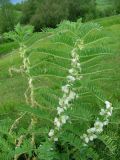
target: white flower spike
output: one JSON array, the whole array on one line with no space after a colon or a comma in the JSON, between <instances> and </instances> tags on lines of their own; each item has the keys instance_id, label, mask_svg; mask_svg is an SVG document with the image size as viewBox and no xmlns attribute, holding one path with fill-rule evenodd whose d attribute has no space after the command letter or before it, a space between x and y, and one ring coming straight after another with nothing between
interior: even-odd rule
<instances>
[{"instance_id":1,"label":"white flower spike","mask_svg":"<svg viewBox=\"0 0 120 160\"><path fill-rule=\"evenodd\" d=\"M94 124L94 127L90 128L87 130L87 134L83 134L83 136L81 136L81 137L84 142L85 143L89 143L87 142L92 141L97 138L97 135L101 133L103 130L104 126L108 125L109 121L108 116L109 118L112 114L112 110L113 110L112 104L108 101L105 101L105 105L106 105L104 109L102 108L99 114L101 117L102 115L102 119L104 120L99 120L98 117Z\"/></svg>"},{"instance_id":2,"label":"white flower spike","mask_svg":"<svg viewBox=\"0 0 120 160\"><path fill-rule=\"evenodd\" d=\"M65 113L66 110L70 108L72 101L76 99L77 97L78 99L78 96L75 91L74 84L76 81L77 80L81 80L81 74L80 76L81 70L81 66L79 62L79 56L77 52L78 48L78 45L77 47L75 42L75 46L76 46L71 52L71 67L68 71L69 75L66 77L67 81L67 84L61 87L62 93L63 91L63 95L60 99L59 97L59 106L57 108L57 115L59 116L55 117L54 122L54 126L55 126L54 130L50 130L49 135L49 136L53 137L54 141L57 141L58 139L59 138L55 136L53 131L55 130L55 134L59 129L60 131L60 129L69 119L69 115L68 117ZM85 137L86 142L89 141L89 138L87 137Z\"/></svg>"}]
</instances>

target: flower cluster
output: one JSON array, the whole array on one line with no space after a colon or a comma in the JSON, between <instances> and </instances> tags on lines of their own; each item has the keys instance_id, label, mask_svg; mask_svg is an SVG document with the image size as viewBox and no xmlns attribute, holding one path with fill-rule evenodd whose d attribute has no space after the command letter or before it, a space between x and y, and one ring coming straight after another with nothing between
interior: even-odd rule
<instances>
[{"instance_id":1,"label":"flower cluster","mask_svg":"<svg viewBox=\"0 0 120 160\"><path fill-rule=\"evenodd\" d=\"M78 96L76 92L75 91L74 85L76 81L77 80L81 80L82 76L80 76L81 71L81 67L79 61L79 55L77 53L77 47L75 48L71 51L71 67L68 71L69 75L66 78L67 80L67 84L63 86L62 87L61 89L63 93L63 95L60 99L59 97L59 106L57 108L57 115L59 116L55 117L54 122L54 127L55 125L54 129L51 129L48 135L49 135L50 138L54 139L54 141L57 141L58 139L56 136L57 131L59 131L62 126L69 120L69 116L65 114L65 111L69 108L70 108L73 101L77 98L78 98Z\"/></svg>"},{"instance_id":2,"label":"flower cluster","mask_svg":"<svg viewBox=\"0 0 120 160\"><path fill-rule=\"evenodd\" d=\"M105 109L101 109L100 113L98 114L103 117L102 118L102 119L101 121L98 117L94 124L94 127L88 129L86 134L82 134L84 135L81 137L86 145L89 141L92 141L97 138L97 135L101 133L103 131L103 127L107 125L108 125L109 121L109 117L112 115L112 111L113 109L112 105L109 101L105 101L105 105L106 105Z\"/></svg>"}]
</instances>

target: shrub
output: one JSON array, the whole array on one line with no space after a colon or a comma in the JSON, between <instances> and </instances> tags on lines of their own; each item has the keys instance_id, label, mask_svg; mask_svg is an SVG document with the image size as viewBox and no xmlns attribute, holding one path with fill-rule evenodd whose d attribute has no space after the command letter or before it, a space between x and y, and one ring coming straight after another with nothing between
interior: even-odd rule
<instances>
[{"instance_id":1,"label":"shrub","mask_svg":"<svg viewBox=\"0 0 120 160\"><path fill-rule=\"evenodd\" d=\"M71 0L60 0L62 1L56 0L47 0L41 1L43 0L37 1L38 0L32 1L33 0L29 0L23 4L23 16L21 20L22 23L29 23L35 26L36 31L40 31L42 29L40 28L50 27L54 27L62 21L66 19L73 20L71 21L76 21L78 18L83 17L83 19L85 19L87 14L87 20L88 18L88 14L92 14L91 15L88 19L96 17L95 16L96 11L95 6L96 8L95 1L96 0L75 0L77 1Z\"/></svg>"}]
</instances>

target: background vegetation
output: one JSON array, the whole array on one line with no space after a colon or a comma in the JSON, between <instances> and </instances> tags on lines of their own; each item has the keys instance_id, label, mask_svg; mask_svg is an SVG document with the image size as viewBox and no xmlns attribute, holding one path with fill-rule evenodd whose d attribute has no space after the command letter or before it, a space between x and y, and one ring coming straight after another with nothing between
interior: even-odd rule
<instances>
[{"instance_id":1,"label":"background vegetation","mask_svg":"<svg viewBox=\"0 0 120 160\"><path fill-rule=\"evenodd\" d=\"M66 19L66 20L70 20L75 21L79 18L82 18L84 22L85 21L101 17L109 16L113 15L118 14L120 13L120 1L116 0L60 0L62 1L56 0L28 0L20 4L18 2L16 5L12 5L9 0L1 0L0 3L1 8L0 11L0 20L1 18L0 25L0 33L7 32L5 31L13 30L14 27L20 20L22 24L30 24L34 25L35 29L35 31L41 31L42 28L50 27L54 27L62 21Z\"/></svg>"}]
</instances>

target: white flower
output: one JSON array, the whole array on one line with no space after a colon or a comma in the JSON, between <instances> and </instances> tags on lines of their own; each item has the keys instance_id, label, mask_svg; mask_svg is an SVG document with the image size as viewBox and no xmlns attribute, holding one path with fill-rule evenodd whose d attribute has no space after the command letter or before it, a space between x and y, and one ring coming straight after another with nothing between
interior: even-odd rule
<instances>
[{"instance_id":1,"label":"white flower","mask_svg":"<svg viewBox=\"0 0 120 160\"><path fill-rule=\"evenodd\" d=\"M57 107L57 113L60 115L63 111L64 113L64 109L60 107Z\"/></svg>"},{"instance_id":2,"label":"white flower","mask_svg":"<svg viewBox=\"0 0 120 160\"><path fill-rule=\"evenodd\" d=\"M74 57L72 60L73 63L76 63L77 61L76 57L75 59Z\"/></svg>"},{"instance_id":3,"label":"white flower","mask_svg":"<svg viewBox=\"0 0 120 160\"><path fill-rule=\"evenodd\" d=\"M71 90L68 98L69 100L73 100L76 96L76 93L72 91Z\"/></svg>"},{"instance_id":4,"label":"white flower","mask_svg":"<svg viewBox=\"0 0 120 160\"><path fill-rule=\"evenodd\" d=\"M76 49L75 47L72 51L72 55L71 53L72 57L74 57L76 56Z\"/></svg>"},{"instance_id":5,"label":"white flower","mask_svg":"<svg viewBox=\"0 0 120 160\"><path fill-rule=\"evenodd\" d=\"M63 107L64 108L63 106L65 105L69 105L69 100L66 96L64 97L59 99L59 105Z\"/></svg>"},{"instance_id":6,"label":"white flower","mask_svg":"<svg viewBox=\"0 0 120 160\"><path fill-rule=\"evenodd\" d=\"M62 117L61 115L61 120L62 124L65 124L66 122L69 118L69 116L63 115Z\"/></svg>"},{"instance_id":7,"label":"white flower","mask_svg":"<svg viewBox=\"0 0 120 160\"><path fill-rule=\"evenodd\" d=\"M75 77L71 76L67 76L68 81L70 82L74 82L75 81Z\"/></svg>"},{"instance_id":8,"label":"white flower","mask_svg":"<svg viewBox=\"0 0 120 160\"><path fill-rule=\"evenodd\" d=\"M70 70L69 68L69 73L72 74L76 71L72 68Z\"/></svg>"},{"instance_id":9,"label":"white flower","mask_svg":"<svg viewBox=\"0 0 120 160\"><path fill-rule=\"evenodd\" d=\"M98 137L94 134L96 130L96 128L92 127L94 128L90 128L87 130L88 136L90 141L94 141L92 140Z\"/></svg>"},{"instance_id":10,"label":"white flower","mask_svg":"<svg viewBox=\"0 0 120 160\"><path fill-rule=\"evenodd\" d=\"M106 113L108 117L112 115L112 113L113 107L111 107L107 109L106 112L108 113Z\"/></svg>"},{"instance_id":11,"label":"white flower","mask_svg":"<svg viewBox=\"0 0 120 160\"><path fill-rule=\"evenodd\" d=\"M112 115L112 112L107 112L107 115L110 116Z\"/></svg>"},{"instance_id":12,"label":"white flower","mask_svg":"<svg viewBox=\"0 0 120 160\"><path fill-rule=\"evenodd\" d=\"M93 127L94 128L90 128L86 131L89 133L94 133L96 129Z\"/></svg>"},{"instance_id":13,"label":"white flower","mask_svg":"<svg viewBox=\"0 0 120 160\"><path fill-rule=\"evenodd\" d=\"M89 141L88 135L87 134L83 134L83 137L82 138L84 139L85 143L88 143Z\"/></svg>"},{"instance_id":14,"label":"white flower","mask_svg":"<svg viewBox=\"0 0 120 160\"><path fill-rule=\"evenodd\" d=\"M59 101L59 105L66 110L69 106L70 107L69 101L70 101L69 97L65 95L64 94L62 99L58 99L61 101Z\"/></svg>"},{"instance_id":15,"label":"white flower","mask_svg":"<svg viewBox=\"0 0 120 160\"><path fill-rule=\"evenodd\" d=\"M69 106L69 101L68 97L64 100L64 104L68 106Z\"/></svg>"},{"instance_id":16,"label":"white flower","mask_svg":"<svg viewBox=\"0 0 120 160\"><path fill-rule=\"evenodd\" d=\"M105 101L106 107L107 109L111 107L111 103L109 101Z\"/></svg>"},{"instance_id":17,"label":"white flower","mask_svg":"<svg viewBox=\"0 0 120 160\"><path fill-rule=\"evenodd\" d=\"M69 72L71 75L76 77L79 73L78 72L76 69L70 69Z\"/></svg>"},{"instance_id":18,"label":"white flower","mask_svg":"<svg viewBox=\"0 0 120 160\"><path fill-rule=\"evenodd\" d=\"M113 107L111 107L107 109L107 113L110 117L112 114Z\"/></svg>"},{"instance_id":19,"label":"white flower","mask_svg":"<svg viewBox=\"0 0 120 160\"><path fill-rule=\"evenodd\" d=\"M51 129L48 135L50 136L48 137L52 137L54 135L54 131L55 130Z\"/></svg>"},{"instance_id":20,"label":"white flower","mask_svg":"<svg viewBox=\"0 0 120 160\"><path fill-rule=\"evenodd\" d=\"M72 67L76 68L76 66L78 62L78 58L76 57L72 59L71 62Z\"/></svg>"},{"instance_id":21,"label":"white flower","mask_svg":"<svg viewBox=\"0 0 120 160\"><path fill-rule=\"evenodd\" d=\"M57 126L58 130L60 128L61 124L58 118L55 117L54 121L54 125Z\"/></svg>"},{"instance_id":22,"label":"white flower","mask_svg":"<svg viewBox=\"0 0 120 160\"><path fill-rule=\"evenodd\" d=\"M100 115L105 115L105 113L106 113L104 109L101 109Z\"/></svg>"},{"instance_id":23,"label":"white flower","mask_svg":"<svg viewBox=\"0 0 120 160\"><path fill-rule=\"evenodd\" d=\"M99 121L96 121L94 125L96 133L97 132L102 132L103 130L103 123Z\"/></svg>"},{"instance_id":24,"label":"white flower","mask_svg":"<svg viewBox=\"0 0 120 160\"><path fill-rule=\"evenodd\" d=\"M92 141L97 138L97 135L93 134L92 134L90 135L89 136L89 140Z\"/></svg>"},{"instance_id":25,"label":"white flower","mask_svg":"<svg viewBox=\"0 0 120 160\"><path fill-rule=\"evenodd\" d=\"M69 91L69 86L71 85L66 84L68 85L62 86L62 91L66 93L70 92Z\"/></svg>"}]
</instances>

